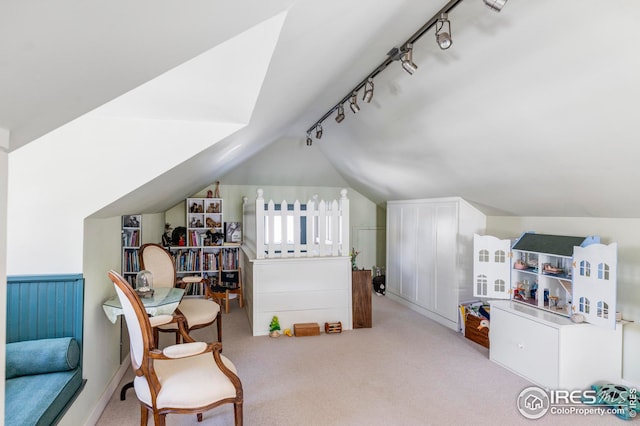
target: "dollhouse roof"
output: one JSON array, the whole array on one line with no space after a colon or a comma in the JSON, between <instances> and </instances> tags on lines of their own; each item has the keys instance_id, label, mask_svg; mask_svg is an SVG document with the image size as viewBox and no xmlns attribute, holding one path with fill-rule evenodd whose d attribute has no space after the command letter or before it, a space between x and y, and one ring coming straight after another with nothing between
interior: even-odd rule
<instances>
[{"instance_id":1,"label":"dollhouse roof","mask_svg":"<svg viewBox=\"0 0 640 426\"><path fill-rule=\"evenodd\" d=\"M581 246L587 239L586 237L564 236L529 233L524 233L517 241L512 248L516 250L520 250L541 253L546 253L563 256L572 257L574 246Z\"/></svg>"}]
</instances>

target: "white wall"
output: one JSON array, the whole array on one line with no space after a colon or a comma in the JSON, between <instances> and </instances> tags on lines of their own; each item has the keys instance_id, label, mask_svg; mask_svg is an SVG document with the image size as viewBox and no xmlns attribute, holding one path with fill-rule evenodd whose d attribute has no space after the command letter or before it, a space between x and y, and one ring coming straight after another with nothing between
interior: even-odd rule
<instances>
[{"instance_id":1,"label":"white wall","mask_svg":"<svg viewBox=\"0 0 640 426\"><path fill-rule=\"evenodd\" d=\"M115 295L114 287L107 275L107 271L112 270L121 271L121 216L103 219L86 219L84 223L83 266L83 275L85 279L84 320L83 346L84 350L83 374L88 383L62 420L60 425L69 425L92 424L99 416L116 388L120 366L120 323L112 324L107 318L102 308L102 303ZM158 242L161 237L164 224L164 214L142 214L142 243Z\"/></svg>"},{"instance_id":2,"label":"white wall","mask_svg":"<svg viewBox=\"0 0 640 426\"><path fill-rule=\"evenodd\" d=\"M635 323L624 326L623 365L623 379L636 385L640 384L640 365L637 361L637 355L640 351L640 219L590 218L527 217L526 217L491 216L487 218L487 229L486 234L502 238L518 237L525 231L548 234L578 236L598 235L605 244L616 242L618 246L618 273L617 309L621 312L624 319L633 320Z\"/></svg>"}]
</instances>

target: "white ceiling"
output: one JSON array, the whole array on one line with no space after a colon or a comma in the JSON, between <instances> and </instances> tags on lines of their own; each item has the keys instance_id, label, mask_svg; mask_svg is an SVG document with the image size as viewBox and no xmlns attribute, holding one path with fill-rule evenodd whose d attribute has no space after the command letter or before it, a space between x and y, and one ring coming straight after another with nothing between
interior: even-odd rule
<instances>
[{"instance_id":1,"label":"white ceiling","mask_svg":"<svg viewBox=\"0 0 640 426\"><path fill-rule=\"evenodd\" d=\"M102 4L72 1L42 2L28 0L4 2L0 16L0 127L11 131L10 152L111 101L109 116L133 115L165 120L240 122L249 117L247 126L221 139L212 136L210 146L100 210L100 215L162 211L219 179L225 184L351 186L377 203L392 199L462 196L492 214L546 216L640 217L640 201L629 187L640 180L637 101L640 97L640 56L635 53L640 35L640 3L632 0L510 0L500 14L489 10L481 0L465 0L450 13L454 45L447 51L438 50L431 30L415 44L414 59L419 68L411 77L395 62L376 77L374 100L354 116L348 109L341 125L328 117L322 139L305 146L305 131L385 59L386 52L405 41L446 3L442 0L350 1L275 0L271 1L113 1ZM203 81L175 82L183 64L198 64L198 56L279 15L283 21L276 45L266 49L268 66L255 100L248 89L244 96L224 85L208 85ZM246 52L229 52L218 56L221 73L200 73L197 77L225 82L248 75ZM157 107L176 92L183 93L179 110ZM139 100L134 108L117 98L126 93Z\"/></svg>"}]
</instances>

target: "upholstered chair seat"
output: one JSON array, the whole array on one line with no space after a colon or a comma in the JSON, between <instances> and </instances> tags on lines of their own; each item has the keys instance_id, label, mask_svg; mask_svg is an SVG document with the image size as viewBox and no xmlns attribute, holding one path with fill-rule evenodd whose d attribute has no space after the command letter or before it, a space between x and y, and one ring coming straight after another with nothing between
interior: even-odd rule
<instances>
[{"instance_id":1,"label":"upholstered chair seat","mask_svg":"<svg viewBox=\"0 0 640 426\"><path fill-rule=\"evenodd\" d=\"M192 409L206 405L212 402L236 397L236 389L212 360L210 352L181 359L161 360L154 360L154 369L161 387L156 398L156 405L159 410L167 408ZM142 403L152 406L150 389L145 377L135 377L134 382L135 392ZM229 359L221 355L222 362L236 375L237 369Z\"/></svg>"}]
</instances>

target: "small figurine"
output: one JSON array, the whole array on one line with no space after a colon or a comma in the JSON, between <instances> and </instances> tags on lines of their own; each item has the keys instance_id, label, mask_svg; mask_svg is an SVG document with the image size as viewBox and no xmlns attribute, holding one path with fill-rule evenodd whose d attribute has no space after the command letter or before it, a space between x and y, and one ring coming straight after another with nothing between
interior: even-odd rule
<instances>
[{"instance_id":1,"label":"small figurine","mask_svg":"<svg viewBox=\"0 0 640 426\"><path fill-rule=\"evenodd\" d=\"M273 316L273 317L269 326L270 333L268 334L272 337L278 337L280 336L280 332L278 331L282 328L280 328L279 321L277 316Z\"/></svg>"},{"instance_id":2,"label":"small figurine","mask_svg":"<svg viewBox=\"0 0 640 426\"><path fill-rule=\"evenodd\" d=\"M162 236L162 244L164 247L168 247L172 245L172 240L171 235L173 230L170 224L169 223L165 223L164 233Z\"/></svg>"}]
</instances>

